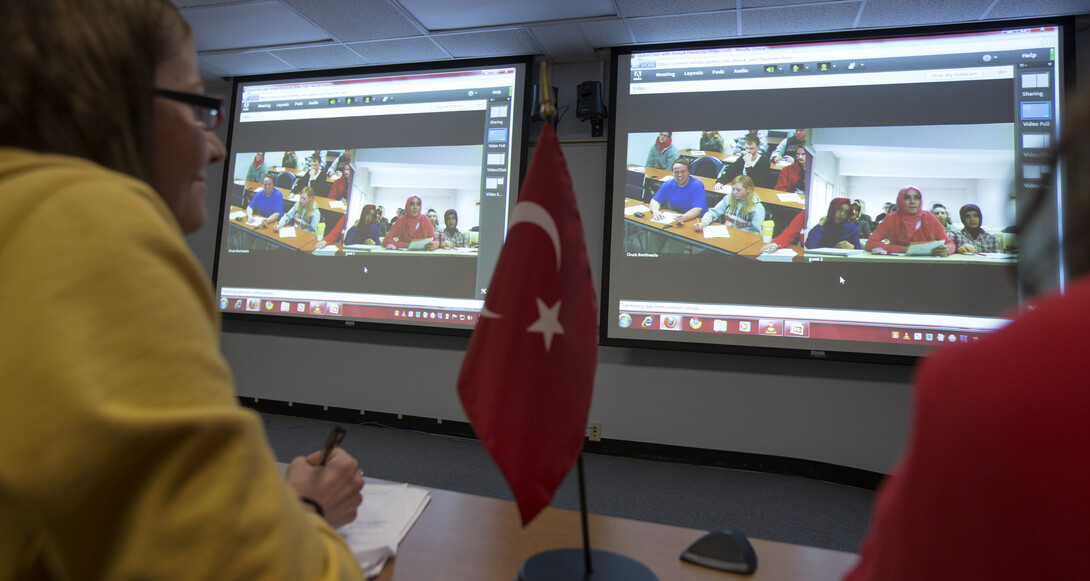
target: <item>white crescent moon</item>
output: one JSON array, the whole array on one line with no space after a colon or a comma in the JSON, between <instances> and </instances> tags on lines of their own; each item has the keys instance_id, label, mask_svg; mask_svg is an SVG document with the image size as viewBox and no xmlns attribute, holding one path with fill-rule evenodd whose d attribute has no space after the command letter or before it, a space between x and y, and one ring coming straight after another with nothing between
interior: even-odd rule
<instances>
[{"instance_id":1,"label":"white crescent moon","mask_svg":"<svg viewBox=\"0 0 1090 581\"><path fill-rule=\"evenodd\" d=\"M517 202L509 228L509 232L519 223L530 223L538 226L549 235L554 247L556 259L556 268L560 271L561 263L561 244L558 229L550 214L539 204L528 202Z\"/></svg>"}]
</instances>

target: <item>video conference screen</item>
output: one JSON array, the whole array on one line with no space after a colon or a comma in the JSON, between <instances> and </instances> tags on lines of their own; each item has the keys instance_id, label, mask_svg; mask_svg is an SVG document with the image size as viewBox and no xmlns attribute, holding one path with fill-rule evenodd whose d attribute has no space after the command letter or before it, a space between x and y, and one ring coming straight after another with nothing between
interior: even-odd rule
<instances>
[{"instance_id":1,"label":"video conference screen","mask_svg":"<svg viewBox=\"0 0 1090 581\"><path fill-rule=\"evenodd\" d=\"M216 273L218 308L229 315L400 325L413 328L473 329L506 232L508 215L518 190L524 143L529 58L444 65L316 75L243 79L236 82L234 114L231 120Z\"/></svg>"},{"instance_id":2,"label":"video conference screen","mask_svg":"<svg viewBox=\"0 0 1090 581\"><path fill-rule=\"evenodd\" d=\"M919 356L942 344L976 341L1004 326L1029 297L1019 282L1019 246L1028 247L1014 226L1032 196L1047 190L1055 205L1046 218L1055 233L1060 230L1062 192L1049 160L1059 127L1065 76L1064 28L1061 24L998 25L870 38L816 37L803 42L614 49L611 192L602 331L603 343L620 345L661 344L717 349L789 349L813 358L836 355ZM1063 274L1058 266L1050 277L1062 284Z\"/></svg>"}]
</instances>

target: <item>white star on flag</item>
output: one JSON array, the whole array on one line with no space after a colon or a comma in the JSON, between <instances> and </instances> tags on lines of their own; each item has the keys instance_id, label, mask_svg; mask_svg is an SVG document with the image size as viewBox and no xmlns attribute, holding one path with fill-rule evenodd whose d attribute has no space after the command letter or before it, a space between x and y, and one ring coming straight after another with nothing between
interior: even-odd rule
<instances>
[{"instance_id":1,"label":"white star on flag","mask_svg":"<svg viewBox=\"0 0 1090 581\"><path fill-rule=\"evenodd\" d=\"M547 307L544 301L540 298L536 298L539 316L538 320L528 327L526 331L533 332L539 332L543 334L546 351L549 351L553 335L558 334L563 334L564 331L559 321L559 312L561 301L557 301L555 305L551 307Z\"/></svg>"}]
</instances>

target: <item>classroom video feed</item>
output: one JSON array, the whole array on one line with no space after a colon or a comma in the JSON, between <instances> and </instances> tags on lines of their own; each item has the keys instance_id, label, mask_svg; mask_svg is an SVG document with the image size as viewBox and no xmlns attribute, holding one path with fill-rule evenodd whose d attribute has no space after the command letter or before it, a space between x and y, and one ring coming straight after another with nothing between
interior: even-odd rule
<instances>
[{"instance_id":1,"label":"classroom video feed","mask_svg":"<svg viewBox=\"0 0 1090 581\"><path fill-rule=\"evenodd\" d=\"M1016 259L1015 202L1011 190L1015 153L1014 124L1008 123L961 125L688 131L627 134L624 248L627 257L646 258L693 255L764 262L809 262L820 261L1009 264Z\"/></svg>"},{"instance_id":2,"label":"classroom video feed","mask_svg":"<svg viewBox=\"0 0 1090 581\"><path fill-rule=\"evenodd\" d=\"M255 152L236 154L228 212L229 233L227 239L228 253L283 252L321 256L348 256L365 253L395 256L402 252L418 252L438 256L477 256L483 145Z\"/></svg>"}]
</instances>

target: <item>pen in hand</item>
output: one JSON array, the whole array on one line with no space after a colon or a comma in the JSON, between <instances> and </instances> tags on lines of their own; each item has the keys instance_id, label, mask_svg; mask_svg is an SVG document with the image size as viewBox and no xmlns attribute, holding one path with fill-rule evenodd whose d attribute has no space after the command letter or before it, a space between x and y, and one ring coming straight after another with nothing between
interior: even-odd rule
<instances>
[{"instance_id":1,"label":"pen in hand","mask_svg":"<svg viewBox=\"0 0 1090 581\"><path fill-rule=\"evenodd\" d=\"M321 454L318 462L318 466L324 466L332 452L343 440L346 434L345 430L339 426L334 426L325 443L321 451Z\"/></svg>"}]
</instances>

